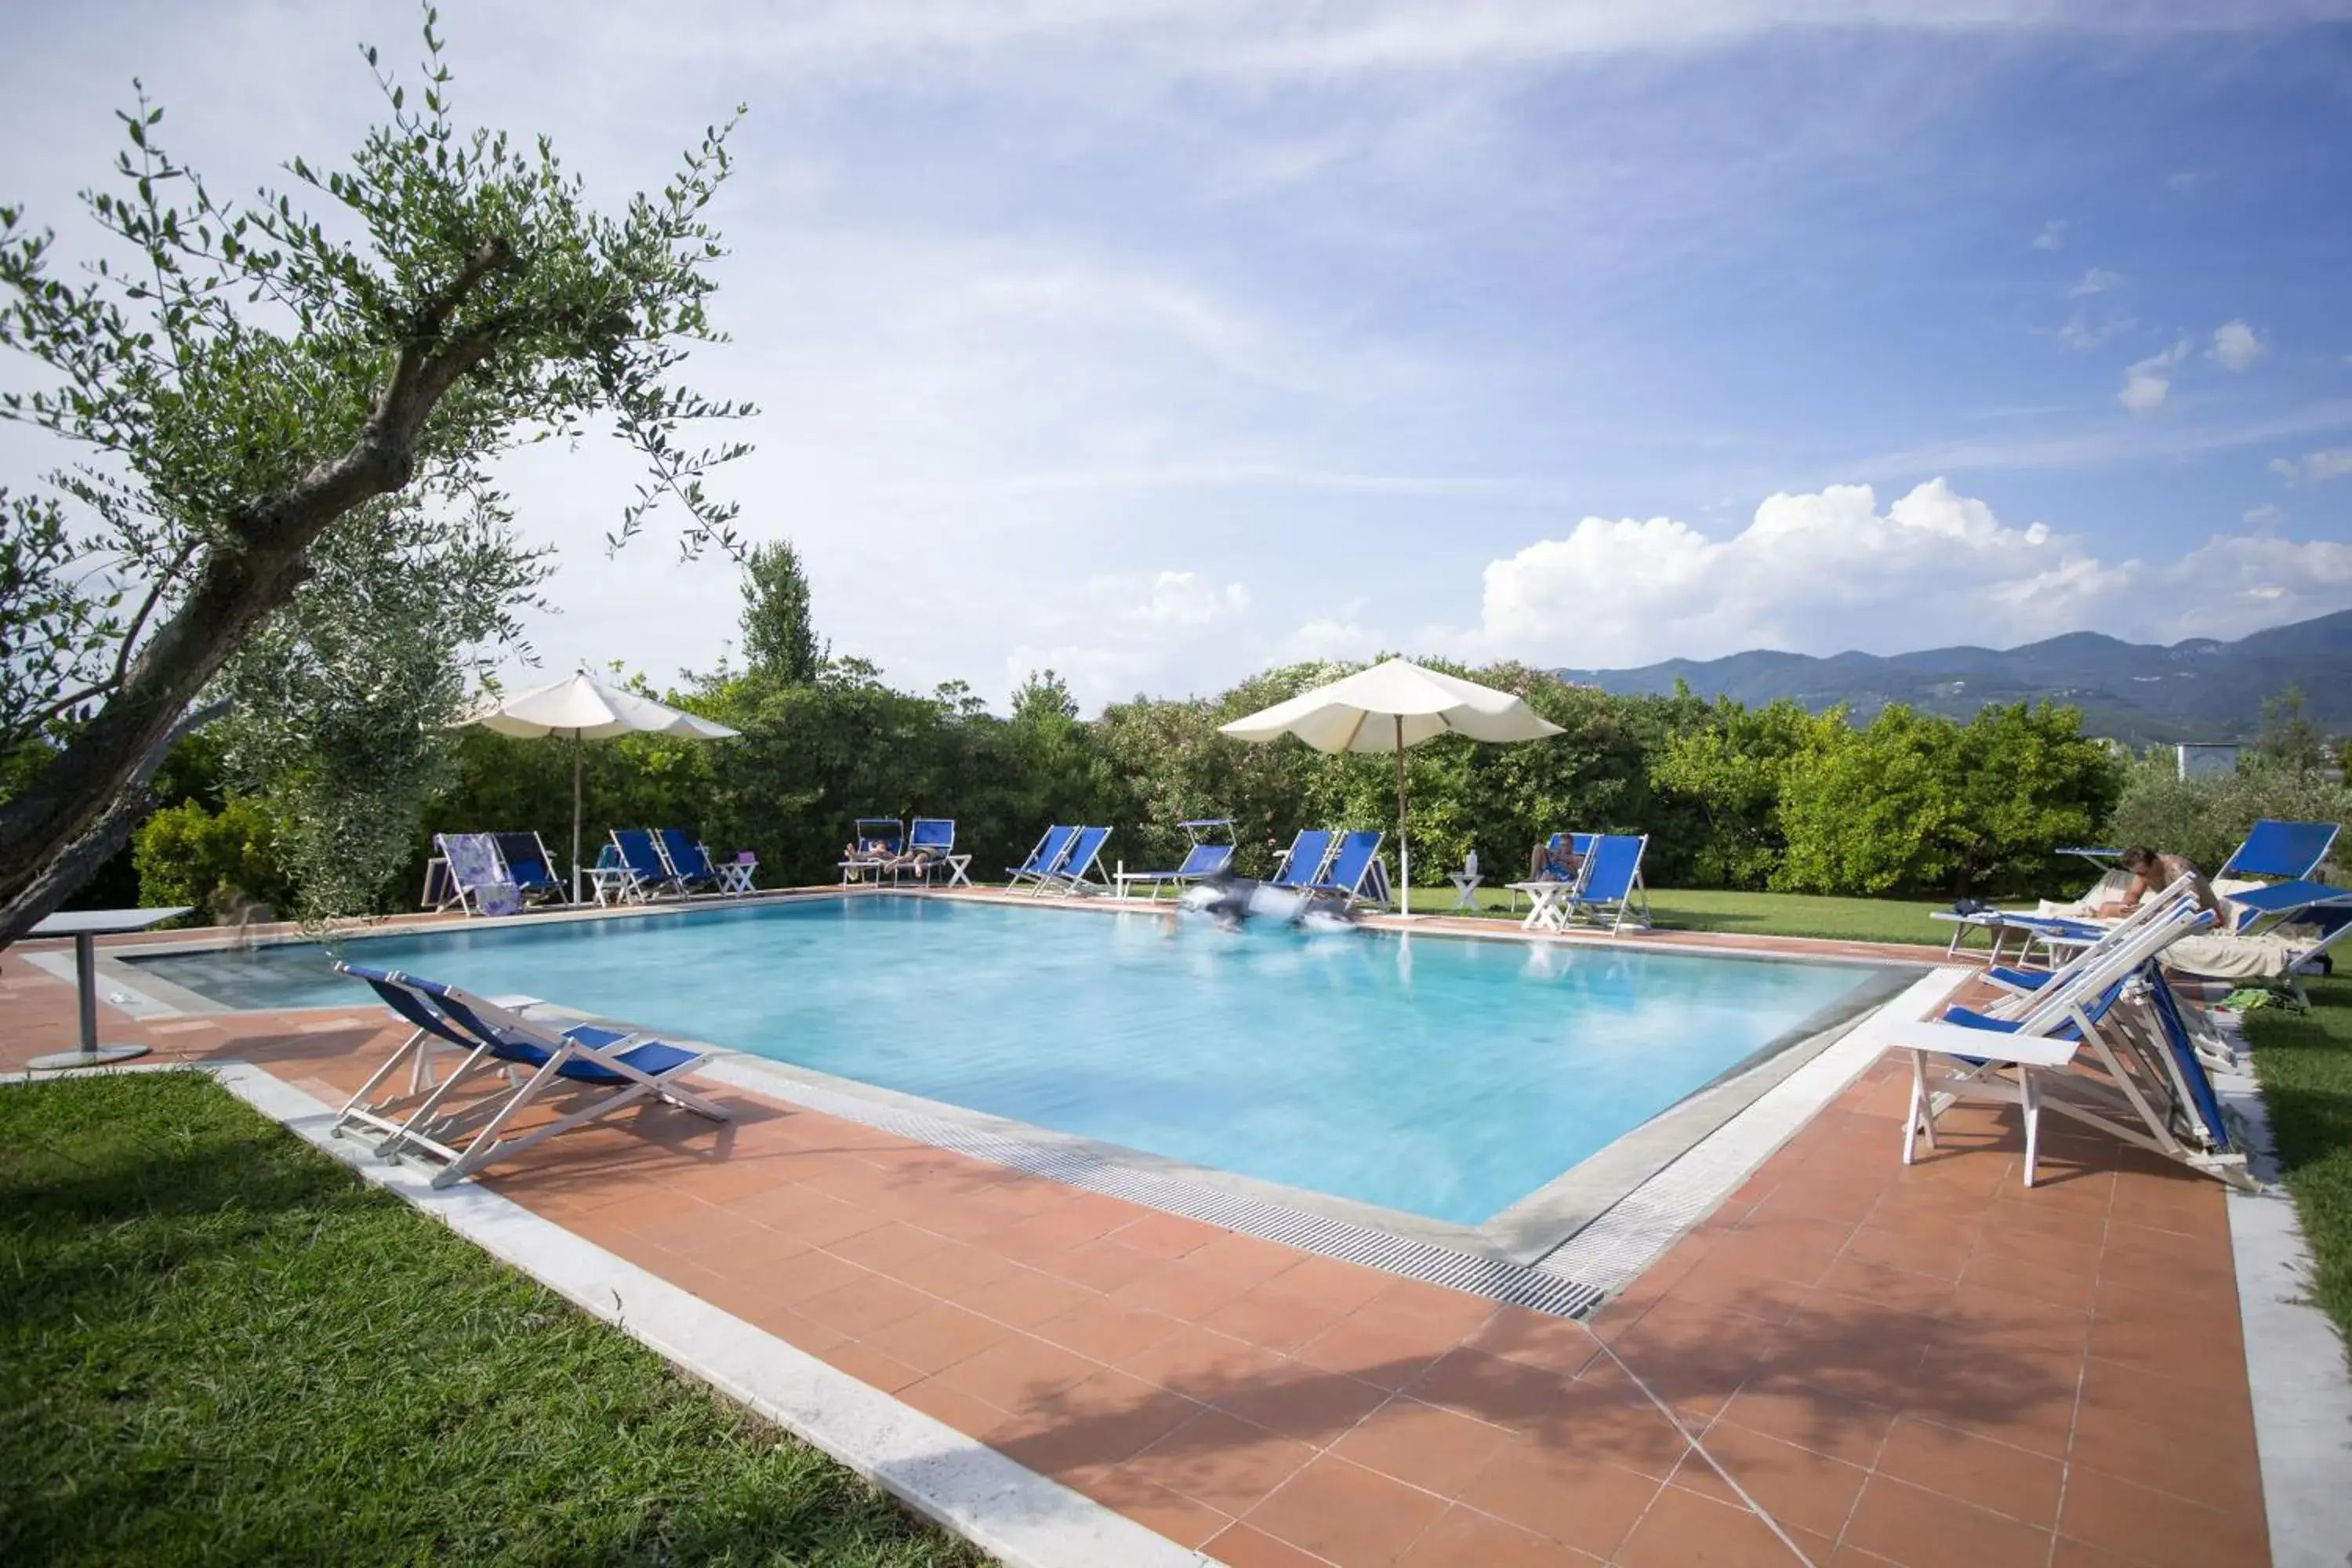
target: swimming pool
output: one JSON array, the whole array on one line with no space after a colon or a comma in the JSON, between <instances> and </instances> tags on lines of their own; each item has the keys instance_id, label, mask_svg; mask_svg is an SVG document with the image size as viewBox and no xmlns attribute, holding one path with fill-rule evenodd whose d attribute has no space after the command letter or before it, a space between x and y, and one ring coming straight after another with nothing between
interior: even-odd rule
<instances>
[{"instance_id":1,"label":"swimming pool","mask_svg":"<svg viewBox=\"0 0 2352 1568\"><path fill-rule=\"evenodd\" d=\"M1238 934L1142 911L1116 917L909 897L859 898L369 938L349 944L353 961L410 971L488 994L515 992L1020 1122L1455 1225L1477 1226L1759 1052L1883 983L1887 972L1864 966L1706 956L1632 949L1349 932L1318 935L1254 927ZM373 999L330 972L317 946L295 945L131 958L132 968L234 1008L359 1005Z\"/></svg>"}]
</instances>

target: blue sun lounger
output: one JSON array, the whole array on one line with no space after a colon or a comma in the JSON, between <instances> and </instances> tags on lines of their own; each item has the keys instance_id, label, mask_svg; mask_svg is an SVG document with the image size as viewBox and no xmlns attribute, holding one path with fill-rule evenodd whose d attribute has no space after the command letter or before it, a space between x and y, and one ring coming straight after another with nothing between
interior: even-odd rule
<instances>
[{"instance_id":1,"label":"blue sun lounger","mask_svg":"<svg viewBox=\"0 0 2352 1568\"><path fill-rule=\"evenodd\" d=\"M1085 826L1078 829L1060 864L1040 876L1033 891L1037 894L1052 891L1065 897L1111 890L1111 884L1099 867L1099 856L1113 829L1106 826Z\"/></svg>"},{"instance_id":2,"label":"blue sun lounger","mask_svg":"<svg viewBox=\"0 0 2352 1568\"><path fill-rule=\"evenodd\" d=\"M1007 868L1008 887L1016 889L1025 882L1042 884L1046 878L1058 871L1080 829L1073 826L1055 825L1048 827L1022 866Z\"/></svg>"},{"instance_id":3,"label":"blue sun lounger","mask_svg":"<svg viewBox=\"0 0 2352 1568\"><path fill-rule=\"evenodd\" d=\"M569 902L563 884L554 872L552 858L537 831L493 833L490 837L512 882L526 901L541 897L554 902Z\"/></svg>"},{"instance_id":4,"label":"blue sun lounger","mask_svg":"<svg viewBox=\"0 0 2352 1568\"><path fill-rule=\"evenodd\" d=\"M2296 881L2309 877L2326 858L2340 830L2337 824L2263 819L2255 823L2243 841L2215 875L2223 878L2258 878Z\"/></svg>"},{"instance_id":5,"label":"blue sun lounger","mask_svg":"<svg viewBox=\"0 0 2352 1568\"><path fill-rule=\"evenodd\" d=\"M623 900L646 901L667 893L684 893L685 887L664 856L653 831L643 829L613 829L610 835L617 861L625 875L619 895Z\"/></svg>"},{"instance_id":6,"label":"blue sun lounger","mask_svg":"<svg viewBox=\"0 0 2352 1568\"><path fill-rule=\"evenodd\" d=\"M1270 885L1302 893L1308 891L1322 879L1323 871L1330 858L1336 835L1329 830L1304 829L1297 833L1273 877L1267 879Z\"/></svg>"},{"instance_id":7,"label":"blue sun lounger","mask_svg":"<svg viewBox=\"0 0 2352 1568\"><path fill-rule=\"evenodd\" d=\"M1337 896L1345 902L1366 901L1388 902L1385 875L1377 857L1385 835L1380 831L1359 830L1344 833L1334 848L1325 871L1305 889L1311 894Z\"/></svg>"},{"instance_id":8,"label":"blue sun lounger","mask_svg":"<svg viewBox=\"0 0 2352 1568\"><path fill-rule=\"evenodd\" d=\"M889 861L900 853L905 840L905 826L898 818L855 818L850 854L839 863L844 885L868 879L877 881Z\"/></svg>"},{"instance_id":9,"label":"blue sun lounger","mask_svg":"<svg viewBox=\"0 0 2352 1568\"><path fill-rule=\"evenodd\" d=\"M1596 924L1606 921L1612 934L1622 932L1630 923L1642 930L1650 929L1649 909L1640 868L1648 836L1598 835L1581 865L1581 881L1561 898L1561 919L1568 923L1590 919Z\"/></svg>"},{"instance_id":10,"label":"blue sun lounger","mask_svg":"<svg viewBox=\"0 0 2352 1568\"><path fill-rule=\"evenodd\" d=\"M680 1079L709 1055L635 1034L583 1023L562 1030L451 986L397 972L367 970L339 963L339 971L367 983L398 1014L417 1026L411 1042L436 1040L467 1047L467 1060L399 1122L362 1105L367 1095L397 1067L409 1047L396 1053L339 1118L337 1127L355 1123L388 1131L379 1152L394 1158L412 1152L441 1164L431 1184L444 1188L537 1143L654 1097L717 1122L730 1120L724 1110L685 1089ZM549 1093L584 1089L598 1091L590 1102L518 1135L504 1135L515 1116ZM509 1084L526 1068L530 1077L488 1101L452 1115L440 1114L454 1090L483 1071L503 1069Z\"/></svg>"},{"instance_id":11,"label":"blue sun lounger","mask_svg":"<svg viewBox=\"0 0 2352 1568\"><path fill-rule=\"evenodd\" d=\"M1528 880L1506 883L1506 890L1515 897L1523 893L1530 900L1530 909L1521 921L1522 929L1531 931L1558 931L1565 920L1567 898L1580 888L1589 871L1591 848L1597 836L1590 833L1557 832L1547 838L1538 873Z\"/></svg>"},{"instance_id":12,"label":"blue sun lounger","mask_svg":"<svg viewBox=\"0 0 2352 1568\"><path fill-rule=\"evenodd\" d=\"M905 853L889 866L895 883L901 879L906 868L901 862L905 858L919 854L927 858L924 878L927 884L933 875L945 870L950 887L960 881L969 886L969 879L963 870L971 857L953 855L956 825L953 819L914 818L909 826Z\"/></svg>"},{"instance_id":13,"label":"blue sun lounger","mask_svg":"<svg viewBox=\"0 0 2352 1568\"><path fill-rule=\"evenodd\" d=\"M1161 887L1171 884L1181 889L1192 883L1224 874L1230 868L1234 852L1230 819L1194 819L1176 825L1187 834L1192 843L1180 866L1169 870L1119 870L1115 877L1118 897L1125 898L1130 886L1149 884L1151 897L1156 899ZM1221 841L1209 836L1222 830L1226 837Z\"/></svg>"},{"instance_id":14,"label":"blue sun lounger","mask_svg":"<svg viewBox=\"0 0 2352 1568\"><path fill-rule=\"evenodd\" d=\"M664 828L658 834L660 849L679 889L689 893L699 891L716 892L721 890L722 879L706 847L681 828Z\"/></svg>"}]
</instances>

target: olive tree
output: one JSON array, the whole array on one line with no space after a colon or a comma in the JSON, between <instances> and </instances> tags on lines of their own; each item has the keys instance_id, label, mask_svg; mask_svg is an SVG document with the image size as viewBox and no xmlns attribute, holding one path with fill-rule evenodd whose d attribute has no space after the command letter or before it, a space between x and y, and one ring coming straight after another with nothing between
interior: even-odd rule
<instances>
[{"instance_id":1,"label":"olive tree","mask_svg":"<svg viewBox=\"0 0 2352 1568\"><path fill-rule=\"evenodd\" d=\"M544 138L527 142L457 123L434 13L426 12L422 79L405 83L365 48L389 111L341 168L291 160L289 191L223 200L163 146L160 110L140 98L110 185L83 193L95 253L79 281L58 277L55 235L28 226L22 207L0 205L0 342L29 358L32 378L0 396L0 416L40 428L79 450L36 495L0 499L12 540L0 588L5 648L0 750L47 753L0 807L0 944L23 931L118 847L150 803L144 782L231 659L315 576L320 540L344 523L365 575L369 537L384 539L374 570L433 574L436 558L396 547L418 531L368 527L397 511L510 520L493 479L498 458L520 444L610 428L643 456L646 477L619 510L608 543L618 548L666 502L682 510L685 548L735 547L732 508L705 494L705 476L747 449L740 442L698 445L688 427L751 412L688 390L675 374L693 343L718 340L706 313L719 243L703 216L728 170L727 125L707 130L663 189L600 213Z\"/></svg>"}]
</instances>

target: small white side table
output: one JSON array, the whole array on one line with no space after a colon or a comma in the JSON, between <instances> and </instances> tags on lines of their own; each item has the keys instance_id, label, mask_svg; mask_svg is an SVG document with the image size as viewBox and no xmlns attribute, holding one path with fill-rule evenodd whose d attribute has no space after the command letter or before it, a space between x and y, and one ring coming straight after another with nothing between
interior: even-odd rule
<instances>
[{"instance_id":1,"label":"small white side table","mask_svg":"<svg viewBox=\"0 0 2352 1568\"><path fill-rule=\"evenodd\" d=\"M946 855L942 860L950 871L950 879L946 886L950 889L959 885L969 887L972 886L968 875L968 868L972 856L969 853Z\"/></svg>"},{"instance_id":2,"label":"small white side table","mask_svg":"<svg viewBox=\"0 0 2352 1568\"><path fill-rule=\"evenodd\" d=\"M1448 879L1456 889L1456 898L1450 910L1476 910L1475 891L1484 882L1480 875L1457 870L1448 874Z\"/></svg>"},{"instance_id":3,"label":"small white side table","mask_svg":"<svg viewBox=\"0 0 2352 1568\"><path fill-rule=\"evenodd\" d=\"M80 1049L49 1054L31 1060L30 1068L46 1070L96 1067L131 1059L148 1054L150 1047L134 1044L100 1045L97 1037L97 994L94 940L98 936L137 932L191 911L185 906L151 909L65 911L46 917L25 934L33 938L69 936L74 940L79 1006Z\"/></svg>"},{"instance_id":4,"label":"small white side table","mask_svg":"<svg viewBox=\"0 0 2352 1568\"><path fill-rule=\"evenodd\" d=\"M722 894L734 895L748 894L753 890L753 875L757 868L757 861L732 860L715 863L713 868L718 877L717 890Z\"/></svg>"}]
</instances>

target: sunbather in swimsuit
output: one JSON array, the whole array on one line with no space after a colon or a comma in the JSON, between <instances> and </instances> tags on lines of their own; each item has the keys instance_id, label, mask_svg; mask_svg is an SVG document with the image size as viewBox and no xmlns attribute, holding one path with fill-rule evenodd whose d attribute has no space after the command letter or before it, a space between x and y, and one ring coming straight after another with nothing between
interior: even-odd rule
<instances>
[{"instance_id":1,"label":"sunbather in swimsuit","mask_svg":"<svg viewBox=\"0 0 2352 1568\"><path fill-rule=\"evenodd\" d=\"M2119 918L2129 915L2149 895L2187 876L2200 909L2218 915L2224 912L2210 885L2195 866L2179 855L2158 853L2144 846L2132 846L2118 858L2118 865L2132 875L2132 880L2121 899L2100 906L2095 912L2100 918Z\"/></svg>"}]
</instances>

